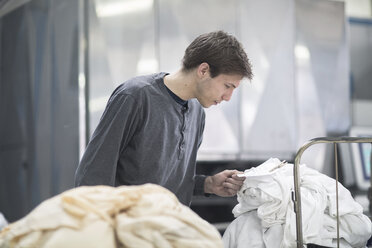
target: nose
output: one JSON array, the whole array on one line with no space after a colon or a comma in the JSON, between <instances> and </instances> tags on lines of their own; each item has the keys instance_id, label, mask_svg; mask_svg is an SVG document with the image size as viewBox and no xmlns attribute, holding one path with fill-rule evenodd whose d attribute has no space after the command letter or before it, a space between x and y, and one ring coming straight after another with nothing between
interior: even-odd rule
<instances>
[{"instance_id":1,"label":"nose","mask_svg":"<svg viewBox=\"0 0 372 248\"><path fill-rule=\"evenodd\" d=\"M227 101L229 101L231 98L233 91L232 89L231 91L229 91L225 92L222 96L222 100Z\"/></svg>"}]
</instances>

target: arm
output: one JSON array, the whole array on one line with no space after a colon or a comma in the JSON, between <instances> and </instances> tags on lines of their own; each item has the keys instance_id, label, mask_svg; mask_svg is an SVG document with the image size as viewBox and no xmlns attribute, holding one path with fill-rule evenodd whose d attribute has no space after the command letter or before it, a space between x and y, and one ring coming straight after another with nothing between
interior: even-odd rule
<instances>
[{"instance_id":1,"label":"arm","mask_svg":"<svg viewBox=\"0 0 372 248\"><path fill-rule=\"evenodd\" d=\"M217 174L213 176L195 175L195 183L194 194L196 195L211 194L215 194L221 196L234 196L244 183L245 177L237 177L236 174L243 173L236 170L226 170ZM198 145L198 149L202 142L203 133L205 125L205 115L204 110L202 114L202 119L200 124L200 133L199 135L200 139Z\"/></svg>"},{"instance_id":2,"label":"arm","mask_svg":"<svg viewBox=\"0 0 372 248\"><path fill-rule=\"evenodd\" d=\"M138 124L139 117L138 116L138 105L132 96L128 95L118 94L112 96L109 101L97 127L88 145L75 174L75 186L88 185L109 185L114 186L115 182L117 163L121 152L127 145L134 133Z\"/></svg>"}]
</instances>

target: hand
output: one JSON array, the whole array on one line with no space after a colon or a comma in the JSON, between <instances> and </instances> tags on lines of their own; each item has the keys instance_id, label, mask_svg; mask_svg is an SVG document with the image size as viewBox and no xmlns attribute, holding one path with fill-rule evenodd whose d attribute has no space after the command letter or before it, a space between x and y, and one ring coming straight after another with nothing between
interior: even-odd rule
<instances>
[{"instance_id":1,"label":"hand","mask_svg":"<svg viewBox=\"0 0 372 248\"><path fill-rule=\"evenodd\" d=\"M218 173L213 176L209 176L205 179L204 188L205 193L211 193L215 194L219 196L226 197L233 196L237 194L237 191L239 191L245 179L245 177L238 177L237 174L241 174L242 172L235 170L225 170L219 173Z\"/></svg>"}]
</instances>

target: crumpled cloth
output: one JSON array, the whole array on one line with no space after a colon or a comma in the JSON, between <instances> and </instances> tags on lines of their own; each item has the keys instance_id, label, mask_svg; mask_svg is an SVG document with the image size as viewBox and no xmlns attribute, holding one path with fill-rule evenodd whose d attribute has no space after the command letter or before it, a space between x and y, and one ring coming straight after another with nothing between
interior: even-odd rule
<instances>
[{"instance_id":1,"label":"crumpled cloth","mask_svg":"<svg viewBox=\"0 0 372 248\"><path fill-rule=\"evenodd\" d=\"M280 163L279 159L271 158L259 166L245 171L246 180L238 193L238 204L233 208L233 213L236 218L224 233L223 239L225 247L296 247L296 219L291 198L291 193L294 189L293 184L293 164L288 164L282 167L277 168ZM336 210L336 184L335 180L304 165L300 165L301 181L301 195L303 238L305 244L311 243L329 247L337 247ZM372 225L370 219L364 215L362 207L352 197L349 191L338 182L340 229L340 247L364 247L372 233ZM251 246L237 243L238 240L247 240L243 237L236 237L236 232L244 236L249 236L248 232L252 232L252 228L258 229L261 235L256 235L255 243L261 242L260 246ZM256 211L257 218L260 220L259 224L243 230L245 226L240 224L243 228L236 227L243 221L254 221L254 215L246 215L251 211ZM275 235L276 242L271 243L270 232ZM282 239L276 238L282 232Z\"/></svg>"},{"instance_id":2,"label":"crumpled cloth","mask_svg":"<svg viewBox=\"0 0 372 248\"><path fill-rule=\"evenodd\" d=\"M160 186L151 184L136 186L121 186L116 188L108 186L84 186L67 191L43 202L27 215L18 221L7 226L0 234L0 247L31 248L103 248L125 247L132 248L166 248L223 247L220 234L214 227L200 217L189 208L181 204L173 193Z\"/></svg>"},{"instance_id":3,"label":"crumpled cloth","mask_svg":"<svg viewBox=\"0 0 372 248\"><path fill-rule=\"evenodd\" d=\"M230 224L227 228L224 233L223 240L225 248L279 248L283 237L283 232L284 228L280 225L274 225L269 228L264 229L261 225L261 219L257 215L257 210L251 210L253 211L244 212Z\"/></svg>"}]
</instances>

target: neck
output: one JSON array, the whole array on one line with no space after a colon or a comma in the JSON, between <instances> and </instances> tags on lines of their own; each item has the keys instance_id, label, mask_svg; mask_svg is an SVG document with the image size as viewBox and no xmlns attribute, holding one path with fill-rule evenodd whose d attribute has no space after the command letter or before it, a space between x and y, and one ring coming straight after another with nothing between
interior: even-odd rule
<instances>
[{"instance_id":1,"label":"neck","mask_svg":"<svg viewBox=\"0 0 372 248\"><path fill-rule=\"evenodd\" d=\"M188 100L195 97L194 91L195 81L195 77L193 71L187 72L185 72L181 70L180 70L175 73L171 74L170 74L164 77L164 83L173 93L179 97L184 100Z\"/></svg>"}]
</instances>

